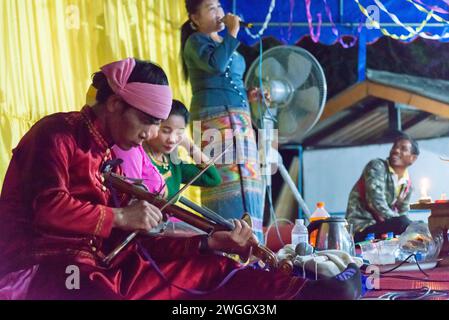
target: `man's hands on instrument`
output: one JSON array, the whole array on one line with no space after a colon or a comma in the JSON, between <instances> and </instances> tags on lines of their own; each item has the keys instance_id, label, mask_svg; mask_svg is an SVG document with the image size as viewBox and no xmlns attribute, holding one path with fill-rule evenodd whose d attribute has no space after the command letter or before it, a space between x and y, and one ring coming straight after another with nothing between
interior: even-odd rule
<instances>
[{"instance_id":1,"label":"man's hands on instrument","mask_svg":"<svg viewBox=\"0 0 449 320\"><path fill-rule=\"evenodd\" d=\"M247 259L250 253L250 246L258 242L254 235L251 228L245 221L241 220L234 220L235 227L233 231L218 231L213 233L208 239L208 245L210 249L215 250L222 251L228 253L238 254L243 260Z\"/></svg>"},{"instance_id":2,"label":"man's hands on instrument","mask_svg":"<svg viewBox=\"0 0 449 320\"><path fill-rule=\"evenodd\" d=\"M132 231L140 230L143 231L149 231L153 228L159 225L162 220L163 216L160 210L155 206L145 201L140 200L126 207L120 208L114 208L113 211L115 216L114 219L114 226L123 230Z\"/></svg>"}]
</instances>

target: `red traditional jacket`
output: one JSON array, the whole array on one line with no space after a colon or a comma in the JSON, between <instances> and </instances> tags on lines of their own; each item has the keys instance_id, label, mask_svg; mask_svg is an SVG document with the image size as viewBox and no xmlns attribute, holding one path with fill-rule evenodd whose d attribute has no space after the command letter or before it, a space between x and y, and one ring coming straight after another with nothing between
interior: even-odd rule
<instances>
[{"instance_id":1,"label":"red traditional jacket","mask_svg":"<svg viewBox=\"0 0 449 320\"><path fill-rule=\"evenodd\" d=\"M37 122L23 138L13 152L13 156L6 174L0 199L0 271L15 269L15 266L34 264L53 257L64 257L74 261L97 265L109 250L127 235L123 232L114 231L111 235L113 220L111 191L105 186L100 170L104 162L112 158L110 146L114 145L102 130L94 113L88 106L80 112L58 113L46 117ZM195 243L192 248L196 250ZM124 200L123 194L120 200Z\"/></svg>"}]
</instances>

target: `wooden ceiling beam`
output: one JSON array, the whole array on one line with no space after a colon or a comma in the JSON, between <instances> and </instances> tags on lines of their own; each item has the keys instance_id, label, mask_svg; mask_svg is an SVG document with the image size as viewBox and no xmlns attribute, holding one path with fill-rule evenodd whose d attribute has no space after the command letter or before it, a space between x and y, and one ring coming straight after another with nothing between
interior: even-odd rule
<instances>
[{"instance_id":1,"label":"wooden ceiling beam","mask_svg":"<svg viewBox=\"0 0 449 320\"><path fill-rule=\"evenodd\" d=\"M368 96L367 91L367 84L365 80L352 86L327 101L325 108L320 119L320 121L330 117L335 114L354 105L362 100Z\"/></svg>"},{"instance_id":2,"label":"wooden ceiling beam","mask_svg":"<svg viewBox=\"0 0 449 320\"><path fill-rule=\"evenodd\" d=\"M368 95L386 100L413 106L420 110L440 116L449 119L449 105L445 103L411 92L404 89L395 88L382 84L375 83L370 81L364 81L367 82L367 89Z\"/></svg>"},{"instance_id":3,"label":"wooden ceiling beam","mask_svg":"<svg viewBox=\"0 0 449 320\"><path fill-rule=\"evenodd\" d=\"M326 105L320 120L321 121L332 116L337 113L353 106L368 97L374 97L393 102L413 106L420 110L449 119L449 105L445 103L408 91L404 89L396 88L366 80L350 87L327 101Z\"/></svg>"}]
</instances>

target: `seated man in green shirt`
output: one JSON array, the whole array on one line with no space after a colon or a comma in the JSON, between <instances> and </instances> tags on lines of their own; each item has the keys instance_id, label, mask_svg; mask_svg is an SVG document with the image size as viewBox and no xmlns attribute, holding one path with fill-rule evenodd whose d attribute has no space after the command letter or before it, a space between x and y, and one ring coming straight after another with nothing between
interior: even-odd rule
<instances>
[{"instance_id":1,"label":"seated man in green shirt","mask_svg":"<svg viewBox=\"0 0 449 320\"><path fill-rule=\"evenodd\" d=\"M415 162L419 154L419 148L417 142L410 137L404 134L395 139L393 146L387 159L375 159L370 161L365 167L361 176L354 186L349 196L346 217L349 224L352 224L355 232L354 238L356 242L363 241L368 233L374 233L376 238L380 238L381 234L392 232L396 235L402 234L410 223L410 221L407 216L412 190L411 182L407 168Z\"/></svg>"},{"instance_id":2,"label":"seated man in green shirt","mask_svg":"<svg viewBox=\"0 0 449 320\"><path fill-rule=\"evenodd\" d=\"M179 191L181 183L187 183L201 171L211 160L186 136L185 131L187 125L189 121L189 113L184 104L177 100L173 100L171 112L167 120L162 121L157 137L147 141L144 144L144 148L153 163L164 178L168 191L167 198L169 199ZM222 180L216 167L212 165L192 185L204 187L214 187L220 184ZM174 163L173 159L170 155L180 145L193 153L191 158L201 160L200 164L180 162L181 163Z\"/></svg>"}]
</instances>

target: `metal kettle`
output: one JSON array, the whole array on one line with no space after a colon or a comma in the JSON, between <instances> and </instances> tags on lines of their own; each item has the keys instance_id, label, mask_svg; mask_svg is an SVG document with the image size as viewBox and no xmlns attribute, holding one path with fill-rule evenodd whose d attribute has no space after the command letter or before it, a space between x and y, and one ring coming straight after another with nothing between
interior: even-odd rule
<instances>
[{"instance_id":1,"label":"metal kettle","mask_svg":"<svg viewBox=\"0 0 449 320\"><path fill-rule=\"evenodd\" d=\"M327 250L332 249L341 250L346 252L353 256L355 255L355 248L353 238L349 232L348 229L349 226L345 218L337 217L331 217L325 219L314 221L309 224L307 228L308 228L309 236L314 230L318 230L316 237L315 250Z\"/></svg>"}]
</instances>

